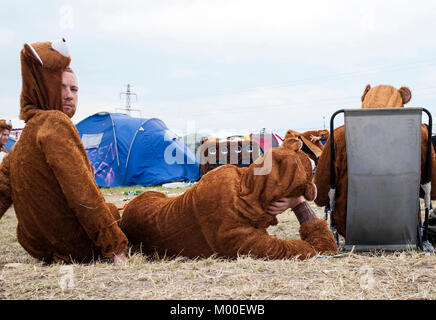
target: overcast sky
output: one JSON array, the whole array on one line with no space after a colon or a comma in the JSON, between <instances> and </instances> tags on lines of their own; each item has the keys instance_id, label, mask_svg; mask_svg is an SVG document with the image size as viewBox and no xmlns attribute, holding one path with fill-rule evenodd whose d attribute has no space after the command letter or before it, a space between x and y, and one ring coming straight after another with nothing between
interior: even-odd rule
<instances>
[{"instance_id":1,"label":"overcast sky","mask_svg":"<svg viewBox=\"0 0 436 320\"><path fill-rule=\"evenodd\" d=\"M119 111L126 104L120 95L130 83L138 98L132 100L132 107L141 111L131 114L145 118L159 117L176 133L198 130L212 132L223 130L244 133L264 128L282 133L289 129L302 131L325 128L333 111L343 108L359 108L361 96L366 85L390 84L396 87L407 86L412 90L412 100L407 106L425 106L436 116L436 1L367 0L359 1L224 0L124 1L4 1L0 10L0 118L18 118L21 83L19 55L24 43L54 40L63 37L67 40L80 87L78 111L72 120L76 123L99 111Z\"/></svg>"}]
</instances>

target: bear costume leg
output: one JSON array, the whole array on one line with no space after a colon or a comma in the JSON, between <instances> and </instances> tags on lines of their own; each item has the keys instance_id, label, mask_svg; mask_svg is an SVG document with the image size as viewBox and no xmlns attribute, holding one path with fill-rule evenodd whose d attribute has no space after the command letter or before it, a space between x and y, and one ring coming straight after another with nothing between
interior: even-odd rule
<instances>
[{"instance_id":1,"label":"bear costume leg","mask_svg":"<svg viewBox=\"0 0 436 320\"><path fill-rule=\"evenodd\" d=\"M305 222L301 225L299 230L301 239L305 241L311 245L317 252L322 253L337 253L337 246L333 236L325 220L318 219L314 220Z\"/></svg>"},{"instance_id":2,"label":"bear costume leg","mask_svg":"<svg viewBox=\"0 0 436 320\"><path fill-rule=\"evenodd\" d=\"M19 224L17 227L17 239L20 244L31 256L48 264L55 262L56 263L64 263L69 264L74 263L90 263L101 257L101 252L93 244L90 239L82 239L82 241L76 243L73 250L67 255L61 252L47 242L41 242L41 239L28 239L29 235L23 232Z\"/></svg>"},{"instance_id":3,"label":"bear costume leg","mask_svg":"<svg viewBox=\"0 0 436 320\"><path fill-rule=\"evenodd\" d=\"M32 242L31 246L30 243L24 235L24 234L21 229L21 225L17 225L17 239L20 244L31 256L35 258L43 261L46 263L52 263L53 261L53 257L51 253L47 250L48 246L48 243L47 245L37 246L41 243L37 242Z\"/></svg>"},{"instance_id":4,"label":"bear costume leg","mask_svg":"<svg viewBox=\"0 0 436 320\"><path fill-rule=\"evenodd\" d=\"M337 249L336 243L332 234L327 225L326 221L318 219L313 211L307 203L303 202L297 206L292 209L298 220L300 224L300 236L302 240L307 242L311 244L316 251L321 253L325 252L329 252L336 253Z\"/></svg>"}]
</instances>

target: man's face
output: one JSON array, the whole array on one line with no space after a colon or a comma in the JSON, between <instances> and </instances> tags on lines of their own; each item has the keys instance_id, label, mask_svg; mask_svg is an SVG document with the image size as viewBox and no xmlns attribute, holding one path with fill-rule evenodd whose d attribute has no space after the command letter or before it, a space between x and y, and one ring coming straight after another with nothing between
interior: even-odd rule
<instances>
[{"instance_id":1,"label":"man's face","mask_svg":"<svg viewBox=\"0 0 436 320\"><path fill-rule=\"evenodd\" d=\"M62 100L63 112L70 118L72 118L76 111L77 104L78 100L78 87L76 78L74 74L70 72L63 72L62 77Z\"/></svg>"},{"instance_id":2,"label":"man's face","mask_svg":"<svg viewBox=\"0 0 436 320\"><path fill-rule=\"evenodd\" d=\"M8 129L4 129L1 131L1 135L0 139L1 145L5 145L7 142L9 137L10 131Z\"/></svg>"}]
</instances>

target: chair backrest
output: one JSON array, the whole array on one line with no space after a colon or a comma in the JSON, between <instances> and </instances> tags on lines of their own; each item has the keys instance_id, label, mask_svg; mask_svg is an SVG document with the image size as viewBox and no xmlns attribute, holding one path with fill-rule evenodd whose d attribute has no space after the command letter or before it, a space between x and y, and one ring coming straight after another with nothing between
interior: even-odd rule
<instances>
[{"instance_id":1,"label":"chair backrest","mask_svg":"<svg viewBox=\"0 0 436 320\"><path fill-rule=\"evenodd\" d=\"M347 210L345 249L368 250L380 249L389 250L403 250L409 248L416 248L418 236L418 214L420 210L419 199L421 168L421 128L422 108L396 108L392 109L345 109L344 114L344 120L346 136L347 163L348 177Z\"/></svg>"}]
</instances>

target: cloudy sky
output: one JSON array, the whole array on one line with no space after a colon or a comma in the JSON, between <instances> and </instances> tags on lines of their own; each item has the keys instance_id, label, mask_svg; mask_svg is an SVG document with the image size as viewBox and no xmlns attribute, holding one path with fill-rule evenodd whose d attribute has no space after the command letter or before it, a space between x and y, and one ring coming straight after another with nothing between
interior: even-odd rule
<instances>
[{"instance_id":1,"label":"cloudy sky","mask_svg":"<svg viewBox=\"0 0 436 320\"><path fill-rule=\"evenodd\" d=\"M18 118L21 83L19 52L25 42L50 41L63 37L68 41L74 69L80 82L78 111L73 119L75 123L99 111L121 112L126 100L120 94L129 83L138 98L132 100L133 115L145 118L159 117L176 133L196 131L219 132L250 132L265 128L282 134L288 129L303 131L324 128L333 112L341 108L360 108L360 98L366 85L390 84L396 87L407 86L412 90L412 99L408 106L424 106L436 115L436 1L312 0L228 0L88 1L3 1L0 13L0 118Z\"/></svg>"}]
</instances>

